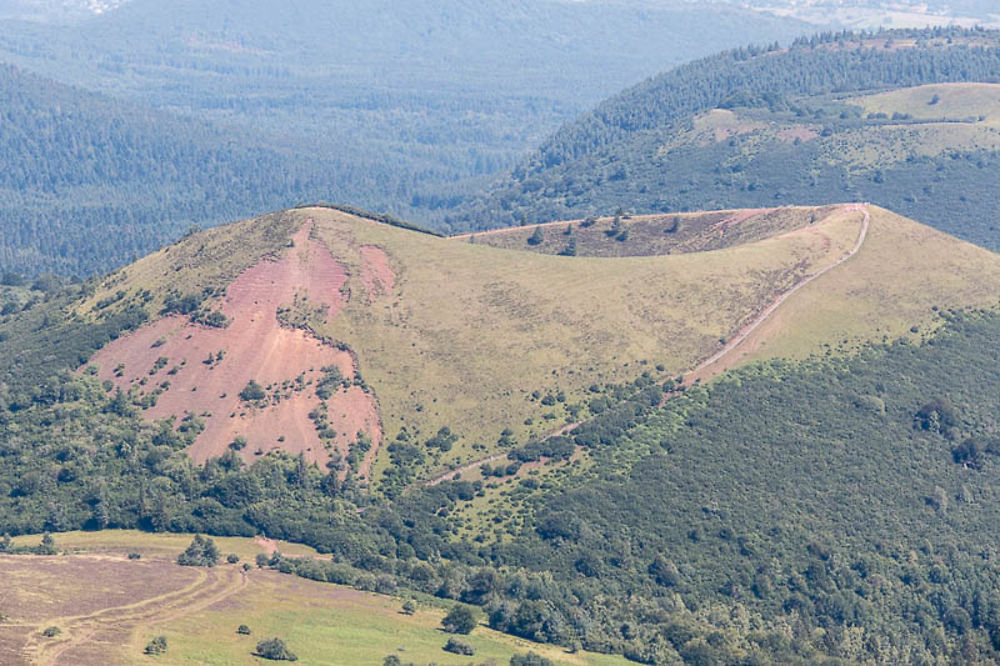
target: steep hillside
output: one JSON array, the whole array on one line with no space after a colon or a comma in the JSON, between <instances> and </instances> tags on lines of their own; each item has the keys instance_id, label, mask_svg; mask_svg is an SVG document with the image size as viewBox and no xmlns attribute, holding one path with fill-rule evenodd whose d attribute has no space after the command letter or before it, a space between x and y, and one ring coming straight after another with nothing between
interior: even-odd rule
<instances>
[{"instance_id":1,"label":"steep hillside","mask_svg":"<svg viewBox=\"0 0 1000 666\"><path fill-rule=\"evenodd\" d=\"M574 228L580 254L552 257L554 247L526 242L527 230L448 239L380 223L328 208L303 208L268 218L286 234L267 239L268 253L245 254L223 277L207 260L231 248L253 221L187 239L109 277L76 311L82 318L108 317L145 302L155 321L104 346L85 366L139 407L149 420L172 416L182 425L196 421L190 453L199 461L234 448L249 463L273 449L289 451L369 481L371 463L400 482L536 439L596 412L595 397L642 374L660 381L697 370L704 379L750 355L802 355L833 345L894 337L933 319L933 305L992 306L1000 274L996 256L876 208L833 206L683 215L644 219L619 220L621 230L610 236L611 220ZM397 458L381 453L384 439L417 447L420 455L401 472ZM486 245L516 236L524 251ZM655 236L676 238L674 246L643 241ZM561 239L565 224L553 226Z\"/></svg>"},{"instance_id":2,"label":"steep hillside","mask_svg":"<svg viewBox=\"0 0 1000 666\"><path fill-rule=\"evenodd\" d=\"M748 654L768 653L764 663L993 663L998 659L997 586L1000 576L990 544L996 529L997 428L994 418L1000 381L1000 320L997 315L942 312L945 328L919 345L906 341L866 349L848 359L815 358L803 364L776 363L740 370L705 388L695 388L629 429L591 448L592 463L576 471L503 485L503 499L490 506L469 502L465 511L452 511L456 524L479 510L487 530L502 524L498 561L545 571L561 580L621 594L617 620L635 619L636 598L649 598L645 616L623 638L613 629L594 641L625 641L626 653L645 663L745 663ZM545 633L522 619L529 609L527 602L495 616L494 626L529 637Z\"/></svg>"},{"instance_id":3,"label":"steep hillside","mask_svg":"<svg viewBox=\"0 0 1000 666\"><path fill-rule=\"evenodd\" d=\"M738 206L753 207L849 200L871 201L986 247L1000 247L992 212L996 203L992 194L998 160L995 83L1000 80L1000 53L995 32L939 30L862 35L842 34L801 41L789 49L761 53L734 52L681 67L622 93L558 132L535 155L468 210L464 222L478 227L608 214L620 208L635 214Z\"/></svg>"}]
</instances>

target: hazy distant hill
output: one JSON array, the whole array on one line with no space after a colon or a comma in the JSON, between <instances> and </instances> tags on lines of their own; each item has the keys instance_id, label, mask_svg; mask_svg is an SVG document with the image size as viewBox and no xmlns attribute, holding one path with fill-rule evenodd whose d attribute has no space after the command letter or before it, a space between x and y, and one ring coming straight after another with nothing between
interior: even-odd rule
<instances>
[{"instance_id":1,"label":"hazy distant hill","mask_svg":"<svg viewBox=\"0 0 1000 666\"><path fill-rule=\"evenodd\" d=\"M534 156L453 221L480 227L612 213L619 208L636 212L865 200L884 205L959 236L995 248L1000 244L995 228L995 189L1000 167L1000 147L995 119L1000 110L997 86L958 84L1000 81L1000 45L994 32L931 31L886 33L875 36L831 35L772 52L737 51L686 65L623 92L556 132ZM918 87L943 82L957 82L954 86ZM875 94L898 89L894 95Z\"/></svg>"},{"instance_id":2,"label":"hazy distant hill","mask_svg":"<svg viewBox=\"0 0 1000 666\"><path fill-rule=\"evenodd\" d=\"M247 135L221 131L217 127L72 88L8 67L0 67L0 95L4 100L0 136L3 168L0 172L0 270L36 275L43 272L84 275L121 265L178 236L193 225L207 225L332 194L342 185L329 176L339 168L333 160L299 161L260 144Z\"/></svg>"},{"instance_id":3,"label":"hazy distant hill","mask_svg":"<svg viewBox=\"0 0 1000 666\"><path fill-rule=\"evenodd\" d=\"M792 39L805 31L804 24L722 5L701 6L685 2L647 3L568 2L561 0L464 0L391 2L224 0L219 2L134 0L114 11L60 25L11 20L0 23L0 58L59 81L247 129L273 145L320 158L337 157L365 176L362 190L336 199L426 220L515 163L556 127L619 88L681 62L744 43Z\"/></svg>"}]
</instances>

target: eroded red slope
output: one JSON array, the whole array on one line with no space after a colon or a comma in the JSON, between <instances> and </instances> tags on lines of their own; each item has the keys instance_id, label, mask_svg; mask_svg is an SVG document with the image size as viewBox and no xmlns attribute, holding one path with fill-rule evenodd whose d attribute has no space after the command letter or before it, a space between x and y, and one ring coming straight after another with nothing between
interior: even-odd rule
<instances>
[{"instance_id":1,"label":"eroded red slope","mask_svg":"<svg viewBox=\"0 0 1000 666\"><path fill-rule=\"evenodd\" d=\"M231 323L225 328L213 328L191 323L186 316L169 315L107 345L90 360L99 365L99 376L126 390L135 386L147 394L166 386L146 415L150 420L193 413L203 417L207 425L188 452L199 462L223 453L239 435L248 441L240 453L248 462L274 448L304 453L307 459L324 465L335 449L345 457L358 432L365 433L373 443L359 472L366 476L382 435L374 396L358 386L340 387L325 401L316 395L315 386L326 374L322 369L336 366L347 380L355 377L355 361L350 353L320 341L308 332L280 325L278 308L293 306L320 310L329 321L343 307L346 272L324 245L310 238L311 222L306 222L293 238L294 245L276 259L264 259L240 275L229 287L217 306ZM310 413L325 404L329 426L337 436L323 440ZM252 380L266 388L266 399L246 403L238 394Z\"/></svg>"}]
</instances>

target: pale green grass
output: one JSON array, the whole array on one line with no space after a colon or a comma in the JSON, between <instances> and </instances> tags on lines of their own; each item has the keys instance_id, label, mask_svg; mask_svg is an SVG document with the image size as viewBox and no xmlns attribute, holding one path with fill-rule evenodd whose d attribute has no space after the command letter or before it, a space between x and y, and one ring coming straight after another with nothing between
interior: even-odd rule
<instances>
[{"instance_id":1,"label":"pale green grass","mask_svg":"<svg viewBox=\"0 0 1000 666\"><path fill-rule=\"evenodd\" d=\"M868 171L891 166L903 162L911 155L931 157L954 151L1000 150L1000 128L980 123L933 123L918 125L889 125L844 131L822 142L823 157L831 164L845 164Z\"/></svg>"},{"instance_id":2,"label":"pale green grass","mask_svg":"<svg viewBox=\"0 0 1000 666\"><path fill-rule=\"evenodd\" d=\"M994 126L1000 126L1000 84L980 83L944 83L905 88L877 94L853 98L849 102L861 107L868 113L884 113L891 117L896 112L910 115L917 120L938 120L969 121ZM936 96L939 101L931 104Z\"/></svg>"},{"instance_id":3,"label":"pale green grass","mask_svg":"<svg viewBox=\"0 0 1000 666\"><path fill-rule=\"evenodd\" d=\"M168 554L179 555L191 542L193 534L151 533L134 530L104 530L100 531L75 531L52 534L59 551L71 551L90 552L105 551L126 553L133 552L163 556ZM212 537L223 556L233 552L244 561L252 562L258 553L265 552L265 548L251 538L237 537ZM276 540L277 550L286 555L298 557L309 557L318 555L315 550L307 546ZM42 535L24 535L13 539L15 546L33 546L40 543Z\"/></svg>"},{"instance_id":4,"label":"pale green grass","mask_svg":"<svg viewBox=\"0 0 1000 666\"><path fill-rule=\"evenodd\" d=\"M825 346L854 346L867 341L893 340L905 336L917 337L910 329L916 326L920 334L929 332L941 322L932 308L997 307L1000 296L1000 255L954 238L880 208L872 207L872 222L867 242L855 257L795 294L745 343L740 360L779 357L801 358L821 350Z\"/></svg>"},{"instance_id":5,"label":"pale green grass","mask_svg":"<svg viewBox=\"0 0 1000 666\"><path fill-rule=\"evenodd\" d=\"M412 616L400 614L402 600L268 572L254 572L248 588L218 607L193 613L180 619L152 627L139 627L134 634L134 663L150 663L140 655L142 646L154 635L167 636L169 651L155 662L167 664L210 664L222 666L261 663L251 653L259 640L279 636L299 658L299 663L344 666L379 665L388 654L398 654L404 662L447 665L479 664L491 659L504 666L515 652L535 651L561 664L608 666L628 663L623 658L589 653L569 654L559 647L532 643L499 633L481 625L462 640L474 646L476 654L472 657L451 654L442 650L450 635L438 629L445 610L425 607ZM238 635L235 629L241 624L247 624L253 632L250 636Z\"/></svg>"},{"instance_id":6,"label":"pale green grass","mask_svg":"<svg viewBox=\"0 0 1000 666\"><path fill-rule=\"evenodd\" d=\"M369 302L358 279L351 280L352 301L341 316L320 331L346 343L358 354L362 373L377 393L387 436L391 439L404 426L419 428L421 440L447 425L463 439L437 466L483 457L469 446L477 442L492 450L502 428L515 428L521 440L551 431L566 420L558 408L546 408L529 399L530 392L564 390L570 403L585 398L588 385L632 380L646 369L663 378L683 372L717 349L724 340L805 272L843 254L857 235L857 221L830 220L792 233L733 248L687 255L613 258L560 257L505 250L410 233L326 210L312 209L301 213L316 219L318 235L349 268L360 265L356 247L367 244L380 246L390 255L397 274L396 294ZM556 421L542 420L544 413L557 413ZM534 426L521 425L530 417Z\"/></svg>"}]
</instances>

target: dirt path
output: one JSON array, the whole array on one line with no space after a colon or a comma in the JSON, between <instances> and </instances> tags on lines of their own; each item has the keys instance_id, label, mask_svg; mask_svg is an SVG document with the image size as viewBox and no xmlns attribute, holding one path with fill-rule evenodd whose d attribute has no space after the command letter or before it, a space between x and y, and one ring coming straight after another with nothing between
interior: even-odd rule
<instances>
[{"instance_id":1,"label":"dirt path","mask_svg":"<svg viewBox=\"0 0 1000 666\"><path fill-rule=\"evenodd\" d=\"M70 653L80 650L87 652L99 644L107 644L111 641L102 640L102 634L119 634L131 631L139 625L153 625L173 620L216 604L241 591L247 586L249 576L237 567L219 567L200 570L195 581L181 589L128 604L106 608L84 615L46 619L45 626L58 626L63 633L57 641L41 638L42 626L30 638L25 650L32 662L45 665L95 663L86 655Z\"/></svg>"},{"instance_id":2,"label":"dirt path","mask_svg":"<svg viewBox=\"0 0 1000 666\"><path fill-rule=\"evenodd\" d=\"M459 467L437 475L424 483L427 486L435 486L446 480L453 480L457 474L462 474L477 469L483 465L506 459L508 452L504 452L496 453L484 458L467 463ZM564 435L571 431L581 424L581 422L574 422L563 426L545 435L544 439L547 440L553 437Z\"/></svg>"},{"instance_id":3,"label":"dirt path","mask_svg":"<svg viewBox=\"0 0 1000 666\"><path fill-rule=\"evenodd\" d=\"M788 290L780 295L750 323L744 327L717 352L684 375L684 385L689 386L699 379L704 380L714 375L709 369L737 349L758 328L764 323L794 294L812 282L845 263L859 252L867 238L870 225L870 214L867 204L856 203L842 205L841 210L848 212L863 212L862 226L854 246L843 256L834 263L800 280ZM424 483L428 486L433 486L452 478L457 474L466 472L502 459L506 459L507 453L503 452L469 463L450 471L440 474ZM545 439L565 434L581 423L575 423L566 426L546 436Z\"/></svg>"},{"instance_id":4,"label":"dirt path","mask_svg":"<svg viewBox=\"0 0 1000 666\"><path fill-rule=\"evenodd\" d=\"M751 323L744 327L720 350L700 364L685 376L685 385L690 385L697 379L707 379L701 374L738 348L756 329L771 317L778 308L799 290L855 256L866 240L870 224L870 215L866 204L848 204L842 210L862 212L863 216L862 226L854 247L850 250L836 262L800 280L788 290L782 294L758 315Z\"/></svg>"}]
</instances>

